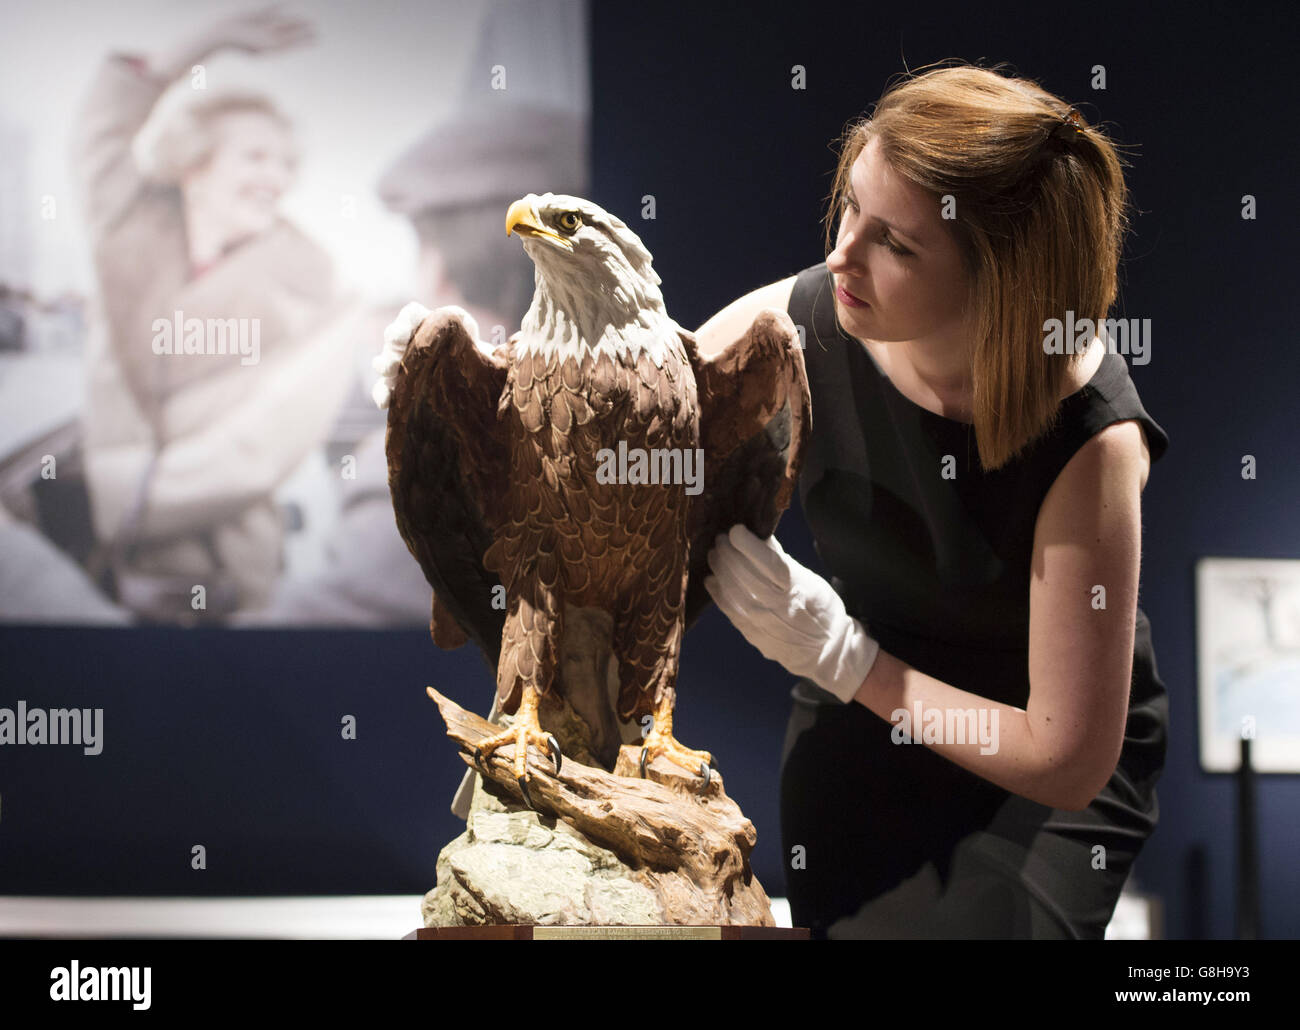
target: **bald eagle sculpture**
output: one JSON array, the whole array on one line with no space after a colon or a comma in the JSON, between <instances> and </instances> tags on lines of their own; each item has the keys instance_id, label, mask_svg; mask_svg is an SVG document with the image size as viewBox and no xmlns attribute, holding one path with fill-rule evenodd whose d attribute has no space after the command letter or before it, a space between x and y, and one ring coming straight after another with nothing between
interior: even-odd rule
<instances>
[{"instance_id":1,"label":"bald eagle sculpture","mask_svg":"<svg viewBox=\"0 0 1300 1030\"><path fill-rule=\"evenodd\" d=\"M461 308L408 305L386 335L374 400L388 410L386 450L397 527L434 590L430 631L437 646L452 649L472 638L496 671L498 706L515 717L513 726L480 742L476 763L501 746L514 744L514 772L528 804L526 745L548 751L559 773L560 745L539 725L539 700L552 690L564 691L560 666L566 623L582 612L607 612L614 707L623 724L653 714L640 765L660 754L709 780L712 755L683 747L671 734L682 635L708 603L706 554L717 536L739 521L766 538L788 505L811 424L809 392L798 335L786 312L763 310L744 337L712 359L699 355L693 335L668 316L650 254L625 223L584 198L532 193L510 205L505 221L535 265L536 292L518 333L496 349L479 340L476 322Z\"/></svg>"}]
</instances>

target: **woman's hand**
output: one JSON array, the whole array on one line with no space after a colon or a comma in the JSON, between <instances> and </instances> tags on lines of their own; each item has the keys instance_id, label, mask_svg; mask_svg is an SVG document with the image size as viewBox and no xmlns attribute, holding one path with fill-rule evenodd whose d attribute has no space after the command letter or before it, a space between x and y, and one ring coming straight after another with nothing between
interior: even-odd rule
<instances>
[{"instance_id":1,"label":"woman's hand","mask_svg":"<svg viewBox=\"0 0 1300 1030\"><path fill-rule=\"evenodd\" d=\"M405 305L394 320L384 330L382 351L372 360L372 367L380 377L374 385L371 396L380 409L387 408L402 359L416 330L430 313L429 309L415 300Z\"/></svg>"},{"instance_id":2,"label":"woman's hand","mask_svg":"<svg viewBox=\"0 0 1300 1030\"><path fill-rule=\"evenodd\" d=\"M256 54L287 48L309 41L314 37L314 28L309 20L284 14L282 5L277 4L251 12L224 18L214 23L195 36L186 39L165 54L150 60L149 64L156 74L170 81L187 73L194 64L201 63L214 53L225 48Z\"/></svg>"},{"instance_id":3,"label":"woman's hand","mask_svg":"<svg viewBox=\"0 0 1300 1030\"><path fill-rule=\"evenodd\" d=\"M223 46L255 54L291 47L312 38L314 31L310 20L285 14L282 5L274 4L259 10L231 17L217 22L209 32L215 48Z\"/></svg>"},{"instance_id":4,"label":"woman's hand","mask_svg":"<svg viewBox=\"0 0 1300 1030\"><path fill-rule=\"evenodd\" d=\"M705 578L705 587L726 616L764 656L781 664L792 674L807 678L846 703L851 702L870 672L879 651L879 644L846 611L842 601L827 581L787 556L774 536L762 541L740 523L719 538L707 557L714 575Z\"/></svg>"}]
</instances>

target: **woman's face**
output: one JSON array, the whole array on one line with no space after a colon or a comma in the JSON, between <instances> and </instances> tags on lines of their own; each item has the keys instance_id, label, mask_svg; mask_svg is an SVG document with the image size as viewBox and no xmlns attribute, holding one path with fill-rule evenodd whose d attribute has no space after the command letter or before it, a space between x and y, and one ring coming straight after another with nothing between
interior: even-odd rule
<instances>
[{"instance_id":1,"label":"woman's face","mask_svg":"<svg viewBox=\"0 0 1300 1030\"><path fill-rule=\"evenodd\" d=\"M826 261L835 281L835 308L844 329L856 338L877 341L913 341L964 347L969 333L963 317L967 279L959 248L941 217L939 202L916 184L897 174L878 154L878 141L871 139L854 162L835 248Z\"/></svg>"},{"instance_id":2,"label":"woman's face","mask_svg":"<svg viewBox=\"0 0 1300 1030\"><path fill-rule=\"evenodd\" d=\"M217 116L212 127L216 141L210 159L187 175L184 184L187 203L205 206L231 226L232 235L254 234L266 230L273 223L280 198L293 182L296 166L296 157L289 134L277 119L256 111L234 111Z\"/></svg>"}]
</instances>

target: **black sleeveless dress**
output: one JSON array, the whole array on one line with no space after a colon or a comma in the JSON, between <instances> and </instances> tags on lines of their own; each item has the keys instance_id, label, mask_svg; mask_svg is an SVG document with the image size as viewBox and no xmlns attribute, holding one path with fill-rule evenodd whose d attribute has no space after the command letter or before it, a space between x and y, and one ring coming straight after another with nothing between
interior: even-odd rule
<instances>
[{"instance_id":1,"label":"black sleeveless dress","mask_svg":"<svg viewBox=\"0 0 1300 1030\"><path fill-rule=\"evenodd\" d=\"M802 856L786 874L794 925L811 927L815 937L1036 937L1101 938L1134 859L1157 823L1156 784L1165 760L1168 700L1157 673L1147 617L1138 607L1130 701L1122 758L1107 786L1085 811L1054 810L1008 792L947 760L923 744L894 744L891 724L857 703L845 705L807 681L797 683L782 764L782 832L786 855ZM787 311L806 334L805 359L812 397L813 431L799 486L804 512L820 557L848 611L896 658L952 686L1019 708L1027 707L1030 562L1035 522L1042 501L1065 464L1090 437L1116 421L1140 420L1154 462L1167 449L1168 437L1144 410L1121 355L1108 352L1090 383L1063 401L1058 425L1004 468L985 473L979 465L973 426L932 413L899 393L863 345L843 332L834 313L831 276L823 262L798 274ZM944 454L956 458L956 479L935 475Z\"/></svg>"}]
</instances>

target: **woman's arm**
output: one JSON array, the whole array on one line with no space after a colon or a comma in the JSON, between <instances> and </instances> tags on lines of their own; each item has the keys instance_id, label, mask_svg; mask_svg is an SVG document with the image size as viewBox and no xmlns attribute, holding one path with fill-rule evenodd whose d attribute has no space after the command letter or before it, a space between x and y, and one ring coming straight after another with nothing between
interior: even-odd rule
<instances>
[{"instance_id":1,"label":"woman's arm","mask_svg":"<svg viewBox=\"0 0 1300 1030\"><path fill-rule=\"evenodd\" d=\"M1118 764L1126 722L1133 653L1140 557L1140 495L1151 463L1144 434L1135 420L1113 424L1090 439L1071 459L1046 495L1037 519L1032 558L1028 668L1030 695L1026 710L995 703L924 674L882 650L854 699L888 721L899 708L913 715L919 701L924 727L927 712L972 709L997 714L997 750L982 755L980 741L932 743L928 746L969 771L1009 791L1051 807L1078 811L1087 807L1107 783ZM920 742L920 728L913 724L912 736Z\"/></svg>"},{"instance_id":2,"label":"woman's arm","mask_svg":"<svg viewBox=\"0 0 1300 1030\"><path fill-rule=\"evenodd\" d=\"M169 48L155 52L149 59L149 68L163 80L172 81L190 72L193 66L202 63L219 50L227 48L252 54L259 54L294 46L314 39L313 24L305 19L284 13L276 3L262 9L238 14L219 19L195 35L182 39Z\"/></svg>"},{"instance_id":3,"label":"woman's arm","mask_svg":"<svg viewBox=\"0 0 1300 1030\"><path fill-rule=\"evenodd\" d=\"M734 301L706 321L695 333L697 347L702 356L712 357L740 339L750 327L757 313L766 307L786 311L796 277L792 276L760 288Z\"/></svg>"},{"instance_id":4,"label":"woman's arm","mask_svg":"<svg viewBox=\"0 0 1300 1030\"><path fill-rule=\"evenodd\" d=\"M114 52L105 59L79 105L70 151L74 172L79 184L84 213L93 238L99 236L115 223L129 207L144 184L131 150L132 142L162 94L175 81L225 47L256 54L292 46L313 38L311 23L268 9L227 17L165 49L144 56Z\"/></svg>"},{"instance_id":5,"label":"woman's arm","mask_svg":"<svg viewBox=\"0 0 1300 1030\"><path fill-rule=\"evenodd\" d=\"M352 356L357 340L369 338L363 330L369 313L351 297L341 299L311 326L303 343L254 368L236 368L234 374L197 381L167 399L168 408L189 409L190 430L164 442L150 485L146 507L135 532L138 539L146 539L183 534L237 518L243 510L272 496L308 453L325 442L353 376ZM164 420L174 425L181 417L170 413Z\"/></svg>"},{"instance_id":6,"label":"woman's arm","mask_svg":"<svg viewBox=\"0 0 1300 1030\"><path fill-rule=\"evenodd\" d=\"M132 141L168 84L148 74L143 59L114 53L102 63L84 94L75 117L69 155L83 214L92 239L97 239L113 226L132 205L144 183L131 150Z\"/></svg>"}]
</instances>

